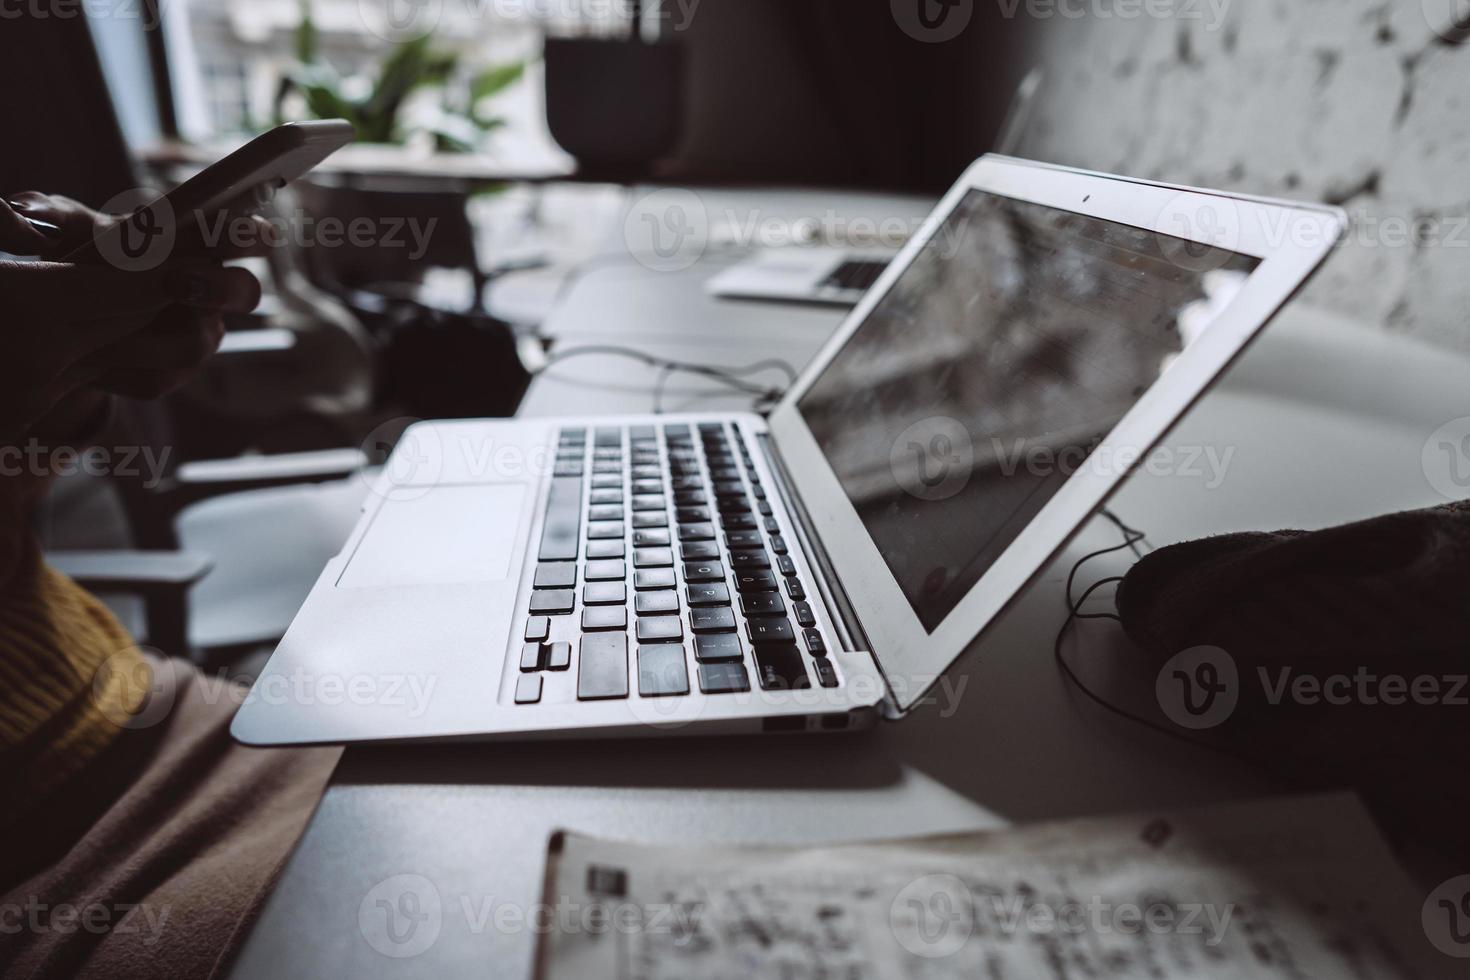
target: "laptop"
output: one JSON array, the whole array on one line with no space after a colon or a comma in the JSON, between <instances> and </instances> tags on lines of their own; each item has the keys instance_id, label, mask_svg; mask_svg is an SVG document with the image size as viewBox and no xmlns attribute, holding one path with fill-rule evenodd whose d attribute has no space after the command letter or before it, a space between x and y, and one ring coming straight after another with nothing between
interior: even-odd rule
<instances>
[{"instance_id":1,"label":"laptop","mask_svg":"<svg viewBox=\"0 0 1470 980\"><path fill-rule=\"evenodd\" d=\"M796 246L763 249L711 278L706 284L706 291L717 298L842 306L856 306L885 270L892 257L890 252L854 250L830 246Z\"/></svg>"},{"instance_id":2,"label":"laptop","mask_svg":"<svg viewBox=\"0 0 1470 980\"><path fill-rule=\"evenodd\" d=\"M328 565L235 717L232 734L249 745L844 731L906 716L962 656L1317 268L1346 227L1342 211L1175 187L989 155L966 172L769 415L723 414L431 422L410 427L392 452L344 549Z\"/></svg>"}]
</instances>

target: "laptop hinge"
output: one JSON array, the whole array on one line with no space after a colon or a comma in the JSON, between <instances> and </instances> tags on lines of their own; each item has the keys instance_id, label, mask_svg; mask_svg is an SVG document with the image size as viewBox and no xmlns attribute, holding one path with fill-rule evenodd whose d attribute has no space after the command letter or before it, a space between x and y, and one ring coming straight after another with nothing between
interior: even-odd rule
<instances>
[{"instance_id":1,"label":"laptop hinge","mask_svg":"<svg viewBox=\"0 0 1470 980\"><path fill-rule=\"evenodd\" d=\"M802 502L792 490L789 473L781 459L779 449L768 434L762 432L755 437L767 460L777 484L777 490L794 520L796 536L804 551L817 567L817 588L833 618L841 643L845 649L868 651L884 680L884 696L879 708L883 717L892 720L903 716L892 694L892 688L882 664L872 652L871 646L833 564L814 529L807 511Z\"/></svg>"}]
</instances>

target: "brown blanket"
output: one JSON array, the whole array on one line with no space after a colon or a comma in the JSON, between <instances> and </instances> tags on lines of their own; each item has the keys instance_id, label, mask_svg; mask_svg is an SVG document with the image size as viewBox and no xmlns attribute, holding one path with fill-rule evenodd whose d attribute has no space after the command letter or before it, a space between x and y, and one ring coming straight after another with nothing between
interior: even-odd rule
<instances>
[{"instance_id":1,"label":"brown blanket","mask_svg":"<svg viewBox=\"0 0 1470 980\"><path fill-rule=\"evenodd\" d=\"M149 658L156 682L149 705L126 732L80 776L7 832L0 859L0 974L7 977L203 978L222 970L260 907L321 797L341 750L255 750L233 744L226 729L242 694L240 686L205 677L186 663Z\"/></svg>"}]
</instances>

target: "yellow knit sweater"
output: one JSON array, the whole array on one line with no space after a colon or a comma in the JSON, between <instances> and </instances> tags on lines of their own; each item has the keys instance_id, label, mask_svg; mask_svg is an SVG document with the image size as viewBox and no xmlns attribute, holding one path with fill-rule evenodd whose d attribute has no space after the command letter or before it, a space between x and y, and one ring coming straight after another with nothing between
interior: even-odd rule
<instances>
[{"instance_id":1,"label":"yellow knit sweater","mask_svg":"<svg viewBox=\"0 0 1470 980\"><path fill-rule=\"evenodd\" d=\"M111 744L142 705L152 684L148 666L129 634L99 601L44 563L34 539L18 530L13 522L15 511L10 508L0 534L0 779L10 803L0 811L0 828L33 808Z\"/></svg>"}]
</instances>

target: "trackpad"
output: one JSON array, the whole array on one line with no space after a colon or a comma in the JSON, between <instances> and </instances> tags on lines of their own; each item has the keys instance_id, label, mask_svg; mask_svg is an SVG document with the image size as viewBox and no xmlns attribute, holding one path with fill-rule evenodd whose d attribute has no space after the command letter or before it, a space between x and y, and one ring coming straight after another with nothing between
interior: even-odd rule
<instances>
[{"instance_id":1,"label":"trackpad","mask_svg":"<svg viewBox=\"0 0 1470 980\"><path fill-rule=\"evenodd\" d=\"M339 588L369 588L482 583L504 580L509 574L526 487L518 484L436 487L425 496L409 499L391 499L380 507L337 584Z\"/></svg>"}]
</instances>

